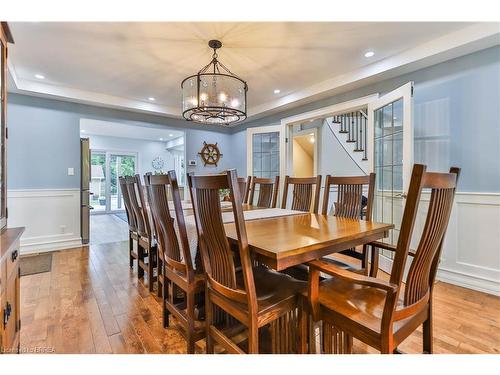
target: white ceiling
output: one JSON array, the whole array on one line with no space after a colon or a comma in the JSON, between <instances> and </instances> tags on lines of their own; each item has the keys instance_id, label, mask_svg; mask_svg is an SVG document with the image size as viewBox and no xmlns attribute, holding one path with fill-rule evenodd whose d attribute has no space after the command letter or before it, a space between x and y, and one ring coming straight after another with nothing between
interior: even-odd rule
<instances>
[{"instance_id":1,"label":"white ceiling","mask_svg":"<svg viewBox=\"0 0 500 375\"><path fill-rule=\"evenodd\" d=\"M312 98L362 78L377 76L392 69L413 63L466 43L498 33L498 24L452 23L447 22L431 23L354 23L350 22L310 23L217 23L213 22L201 23L68 23L9 23L16 43L10 49L9 67L15 86L11 90L31 94L61 97L66 99L171 116L181 116L181 99L180 82L187 76L195 73L211 59L211 52L206 42L217 37L225 45L219 53L220 60L234 72L247 81L249 86L248 98L249 114L254 115L285 106L298 105ZM364 57L364 53L372 49L376 54L370 58ZM36 79L34 74L44 74L45 80ZM147 97L156 97L155 103L148 101ZM280 95L273 94L274 89L281 89Z\"/></svg>"},{"instance_id":2,"label":"white ceiling","mask_svg":"<svg viewBox=\"0 0 500 375\"><path fill-rule=\"evenodd\" d=\"M184 133L180 131L163 128L153 128L135 125L91 119L86 119L84 118L80 120L80 128L81 136L94 135L109 136L125 138L139 139L153 141L169 141L184 135Z\"/></svg>"}]
</instances>

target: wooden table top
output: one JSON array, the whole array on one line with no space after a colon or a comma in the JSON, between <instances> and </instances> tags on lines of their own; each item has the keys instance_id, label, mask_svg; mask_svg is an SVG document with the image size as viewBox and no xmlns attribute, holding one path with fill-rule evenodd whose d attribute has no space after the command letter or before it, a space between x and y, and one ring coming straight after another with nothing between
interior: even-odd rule
<instances>
[{"instance_id":1,"label":"wooden table top","mask_svg":"<svg viewBox=\"0 0 500 375\"><path fill-rule=\"evenodd\" d=\"M387 224L369 221L349 219L317 214L305 213L301 215L295 215L256 220L246 221L246 228L250 249L256 253L259 260L276 270L282 270L291 266L307 262L324 256L386 237L390 229L394 228L394 224ZM232 242L237 242L237 237L234 223L227 223L225 228L228 239Z\"/></svg>"}]
</instances>

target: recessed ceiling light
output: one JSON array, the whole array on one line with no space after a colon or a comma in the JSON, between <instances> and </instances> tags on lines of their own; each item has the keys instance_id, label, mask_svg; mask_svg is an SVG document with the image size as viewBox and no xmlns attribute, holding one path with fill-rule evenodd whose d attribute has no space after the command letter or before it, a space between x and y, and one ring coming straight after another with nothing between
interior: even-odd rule
<instances>
[{"instance_id":1,"label":"recessed ceiling light","mask_svg":"<svg viewBox=\"0 0 500 375\"><path fill-rule=\"evenodd\" d=\"M87 130L81 129L80 132L85 133L86 131Z\"/></svg>"},{"instance_id":2,"label":"recessed ceiling light","mask_svg":"<svg viewBox=\"0 0 500 375\"><path fill-rule=\"evenodd\" d=\"M369 51L365 53L364 56L368 58L374 56L375 53L373 51Z\"/></svg>"},{"instance_id":3,"label":"recessed ceiling light","mask_svg":"<svg viewBox=\"0 0 500 375\"><path fill-rule=\"evenodd\" d=\"M274 92L274 94L279 94L281 91L279 89L275 89Z\"/></svg>"},{"instance_id":4,"label":"recessed ceiling light","mask_svg":"<svg viewBox=\"0 0 500 375\"><path fill-rule=\"evenodd\" d=\"M171 133L170 132L169 137L173 137L173 134Z\"/></svg>"},{"instance_id":5,"label":"recessed ceiling light","mask_svg":"<svg viewBox=\"0 0 500 375\"><path fill-rule=\"evenodd\" d=\"M153 97L148 97L148 100L151 101L155 101L155 98Z\"/></svg>"},{"instance_id":6,"label":"recessed ceiling light","mask_svg":"<svg viewBox=\"0 0 500 375\"><path fill-rule=\"evenodd\" d=\"M163 138L159 138L160 141L163 141Z\"/></svg>"},{"instance_id":7,"label":"recessed ceiling light","mask_svg":"<svg viewBox=\"0 0 500 375\"><path fill-rule=\"evenodd\" d=\"M41 74L35 74L35 78L40 79L45 79L45 76Z\"/></svg>"}]
</instances>

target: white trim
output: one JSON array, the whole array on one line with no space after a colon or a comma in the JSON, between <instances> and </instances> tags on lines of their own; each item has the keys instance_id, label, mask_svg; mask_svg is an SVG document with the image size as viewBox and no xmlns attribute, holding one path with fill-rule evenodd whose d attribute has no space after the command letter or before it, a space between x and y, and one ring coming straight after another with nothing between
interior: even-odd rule
<instances>
[{"instance_id":1,"label":"white trim","mask_svg":"<svg viewBox=\"0 0 500 375\"><path fill-rule=\"evenodd\" d=\"M372 94L362 97L344 102L328 106L285 118L281 120L282 133L286 139L290 138L290 127L296 124L319 119L322 119L350 111L354 111L365 107L370 103L379 98L379 93ZM289 174L293 174L292 151L292 142L288 142L288 145L284 144L285 150L285 155L286 166L283 162L284 169L281 173L280 177L283 181L285 175Z\"/></svg>"},{"instance_id":2,"label":"white trim","mask_svg":"<svg viewBox=\"0 0 500 375\"><path fill-rule=\"evenodd\" d=\"M20 250L21 255L35 254L40 253L50 252L60 250L64 250L81 247L83 246L81 238L73 238L75 239L63 240L59 240L43 242L26 244L21 243Z\"/></svg>"},{"instance_id":3,"label":"white trim","mask_svg":"<svg viewBox=\"0 0 500 375\"><path fill-rule=\"evenodd\" d=\"M437 279L448 283L500 296L500 254L498 247L500 235L497 230L500 226L500 193L458 192L456 196L443 246L440 265L438 271ZM425 190L422 194L414 230L415 234L420 234L424 224L431 193ZM392 260L380 254L379 259L379 268L386 272L391 272ZM418 235L414 235L411 247L415 249L418 243L413 242L419 240ZM410 256L405 268L407 273L412 258Z\"/></svg>"},{"instance_id":4,"label":"white trim","mask_svg":"<svg viewBox=\"0 0 500 375\"><path fill-rule=\"evenodd\" d=\"M9 225L13 227L21 226L26 228L21 240L21 254L55 250L81 246L80 227L80 189L71 188L69 189L26 189L8 190Z\"/></svg>"}]
</instances>

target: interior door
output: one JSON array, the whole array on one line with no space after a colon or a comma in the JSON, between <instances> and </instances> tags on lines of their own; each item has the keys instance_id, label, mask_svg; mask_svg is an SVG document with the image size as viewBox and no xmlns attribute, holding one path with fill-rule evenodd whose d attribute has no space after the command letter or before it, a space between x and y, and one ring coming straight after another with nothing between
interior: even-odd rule
<instances>
[{"instance_id":1,"label":"interior door","mask_svg":"<svg viewBox=\"0 0 500 375\"><path fill-rule=\"evenodd\" d=\"M413 135L412 112L413 82L409 82L403 86L379 98L368 105L368 150L371 161L371 171L376 173L374 209L374 220L387 223L393 223L395 227L384 241L395 245L398 239L406 195L410 181L413 164ZM394 254L388 251L382 251L380 265L385 271L390 271Z\"/></svg>"}]
</instances>

